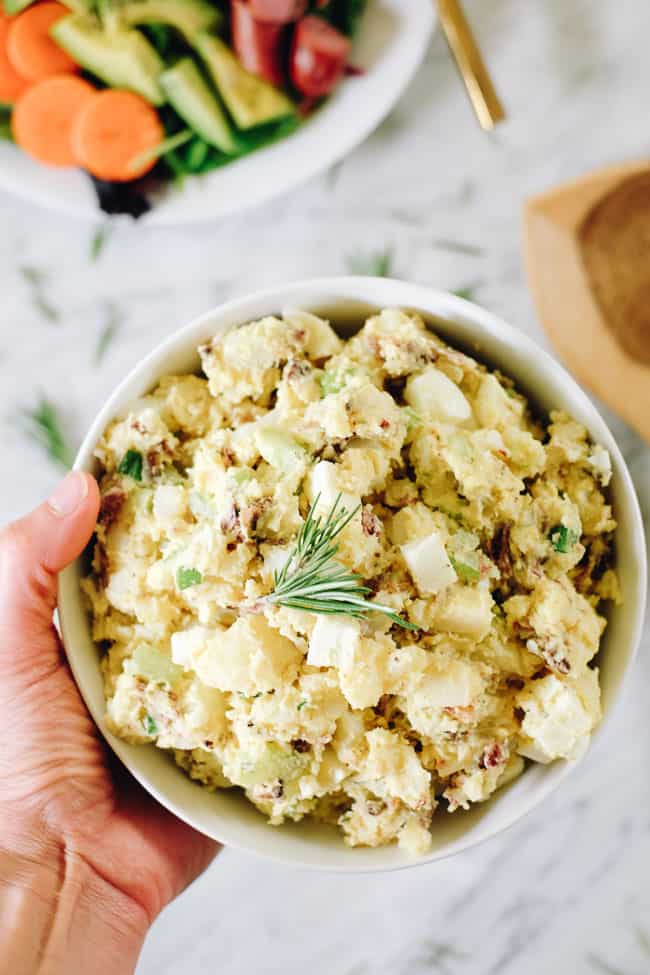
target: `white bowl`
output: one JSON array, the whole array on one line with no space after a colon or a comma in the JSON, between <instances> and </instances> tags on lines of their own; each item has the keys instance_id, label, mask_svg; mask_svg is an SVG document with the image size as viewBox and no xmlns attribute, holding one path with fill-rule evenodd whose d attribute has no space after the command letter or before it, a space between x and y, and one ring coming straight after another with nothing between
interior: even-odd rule
<instances>
[{"instance_id":1,"label":"white bowl","mask_svg":"<svg viewBox=\"0 0 650 975\"><path fill-rule=\"evenodd\" d=\"M150 390L165 374L195 371L200 363L196 349L201 342L232 327L293 306L323 314L344 332L381 307L398 306L419 311L443 337L515 378L521 389L544 411L561 407L584 424L594 438L610 451L614 472L610 493L618 522L617 559L624 604L612 608L599 659L605 720L611 712L636 651L644 614L647 568L642 522L631 478L616 443L595 407L566 371L532 341L490 313L455 296L395 280L350 277L320 279L273 288L228 303L204 315L166 340L128 375L97 416L80 450L74 467L94 472L93 449L110 420L126 411L132 401ZM106 731L104 699L98 653L93 643L78 583L84 568L81 560L62 574L59 587L59 612L65 645L73 672L89 710L111 747L142 785L177 816L216 839L287 863L344 871L388 870L431 861L462 851L512 825L551 793L578 761L531 766L520 779L490 801L466 813L439 813L434 819L432 852L415 860L394 846L377 849L349 849L335 828L309 823L272 828L244 797L233 791L209 793L191 781L164 752L152 746L131 746Z\"/></svg>"},{"instance_id":2,"label":"white bowl","mask_svg":"<svg viewBox=\"0 0 650 975\"><path fill-rule=\"evenodd\" d=\"M141 219L148 225L175 225L213 220L260 204L283 193L336 163L366 138L392 109L408 85L425 55L436 20L434 5L420 0L370 0L354 45L352 59L366 74L345 80L321 108L292 135L205 175L185 180L181 188L169 186L150 212ZM0 188L50 209L63 211L72 216L96 221L103 216L89 178L80 170L51 168L34 161L10 142L0 142Z\"/></svg>"}]
</instances>

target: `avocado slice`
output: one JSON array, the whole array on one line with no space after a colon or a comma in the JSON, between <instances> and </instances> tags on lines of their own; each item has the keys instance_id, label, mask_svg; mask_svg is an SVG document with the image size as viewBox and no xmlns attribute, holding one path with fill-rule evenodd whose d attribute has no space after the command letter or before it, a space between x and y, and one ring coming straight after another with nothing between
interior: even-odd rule
<instances>
[{"instance_id":1,"label":"avocado slice","mask_svg":"<svg viewBox=\"0 0 650 975\"><path fill-rule=\"evenodd\" d=\"M109 33L103 30L95 20L81 15L72 15L59 20L51 30L52 37L78 64L112 87L123 88L135 92L154 105L162 105L166 100L157 80L164 69L163 62L153 47L141 33L135 30L118 29Z\"/></svg>"},{"instance_id":2,"label":"avocado slice","mask_svg":"<svg viewBox=\"0 0 650 975\"><path fill-rule=\"evenodd\" d=\"M118 9L118 15L122 24L127 27L155 23L166 24L178 30L191 45L198 33L219 28L223 19L221 11L214 5L206 0L125 0Z\"/></svg>"},{"instance_id":3,"label":"avocado slice","mask_svg":"<svg viewBox=\"0 0 650 975\"><path fill-rule=\"evenodd\" d=\"M206 33L201 33L195 37L194 45L203 59L218 90L226 106L238 127L245 130L295 113L295 105L285 94L264 80L246 71L231 50L219 37Z\"/></svg>"},{"instance_id":4,"label":"avocado slice","mask_svg":"<svg viewBox=\"0 0 650 975\"><path fill-rule=\"evenodd\" d=\"M159 82L169 102L183 120L209 144L227 154L236 154L238 148L231 125L216 95L212 91L195 62L190 57L182 59L173 67L164 72L160 77Z\"/></svg>"},{"instance_id":5,"label":"avocado slice","mask_svg":"<svg viewBox=\"0 0 650 975\"><path fill-rule=\"evenodd\" d=\"M17 14L35 2L35 0L3 0L0 3L0 10L4 7L5 12L9 15ZM60 0L64 5L75 12L83 12L90 11L93 0Z\"/></svg>"}]
</instances>

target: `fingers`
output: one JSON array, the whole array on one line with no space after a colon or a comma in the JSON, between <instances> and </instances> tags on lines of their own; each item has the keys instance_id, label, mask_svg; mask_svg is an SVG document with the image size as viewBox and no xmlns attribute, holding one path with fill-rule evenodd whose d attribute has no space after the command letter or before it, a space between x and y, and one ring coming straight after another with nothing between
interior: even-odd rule
<instances>
[{"instance_id":1,"label":"fingers","mask_svg":"<svg viewBox=\"0 0 650 975\"><path fill-rule=\"evenodd\" d=\"M56 575L79 555L91 537L99 509L99 490L93 478L82 472L70 472L58 486L51 498L25 517L5 528L0 534L0 666L10 666L18 653L21 657L22 665L27 666L36 656L43 664L44 636L51 636L52 615L56 600ZM57 642L50 640L52 657L58 654Z\"/></svg>"}]
</instances>

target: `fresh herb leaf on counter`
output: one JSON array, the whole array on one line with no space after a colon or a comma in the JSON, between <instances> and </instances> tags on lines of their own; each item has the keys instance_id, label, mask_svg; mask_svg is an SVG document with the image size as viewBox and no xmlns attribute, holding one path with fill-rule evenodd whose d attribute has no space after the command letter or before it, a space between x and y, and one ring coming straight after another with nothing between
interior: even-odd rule
<instances>
[{"instance_id":1,"label":"fresh herb leaf on counter","mask_svg":"<svg viewBox=\"0 0 650 975\"><path fill-rule=\"evenodd\" d=\"M178 587L181 591L199 584L203 581L202 573L194 568L178 567L176 577Z\"/></svg>"},{"instance_id":2,"label":"fresh herb leaf on counter","mask_svg":"<svg viewBox=\"0 0 650 975\"><path fill-rule=\"evenodd\" d=\"M378 277L390 277L392 266L392 253L388 248L385 251L366 254L361 254L351 255L346 258L346 267L349 273L356 275Z\"/></svg>"},{"instance_id":3,"label":"fresh herb leaf on counter","mask_svg":"<svg viewBox=\"0 0 650 975\"><path fill-rule=\"evenodd\" d=\"M133 449L128 449L118 467L118 473L128 476L137 481L142 481L143 461L143 457L141 453Z\"/></svg>"},{"instance_id":4,"label":"fresh herb leaf on counter","mask_svg":"<svg viewBox=\"0 0 650 975\"><path fill-rule=\"evenodd\" d=\"M30 409L24 409L21 414L26 434L46 451L51 460L66 468L71 467L74 454L64 435L57 409L54 405L42 392L35 407Z\"/></svg>"},{"instance_id":5,"label":"fresh herb leaf on counter","mask_svg":"<svg viewBox=\"0 0 650 975\"><path fill-rule=\"evenodd\" d=\"M60 314L58 310L51 302L46 295L45 290L45 286L47 279L47 274L42 270L33 266L24 266L19 268L20 273L28 286L30 290L30 296L35 307L40 314L50 322L58 322L60 318Z\"/></svg>"},{"instance_id":6,"label":"fresh herb leaf on counter","mask_svg":"<svg viewBox=\"0 0 650 975\"><path fill-rule=\"evenodd\" d=\"M122 326L122 314L118 306L113 302L109 302L106 309L106 315L104 324L99 335L94 355L94 364L97 366L101 364L110 346L115 339Z\"/></svg>"},{"instance_id":7,"label":"fresh herb leaf on counter","mask_svg":"<svg viewBox=\"0 0 650 975\"><path fill-rule=\"evenodd\" d=\"M469 301L473 301L474 299L475 286L467 286L453 291L451 293L465 300Z\"/></svg>"},{"instance_id":8,"label":"fresh herb leaf on counter","mask_svg":"<svg viewBox=\"0 0 650 975\"><path fill-rule=\"evenodd\" d=\"M95 262L99 259L103 252L109 237L111 229L109 223L103 223L96 231L91 239L90 252L90 258L91 262Z\"/></svg>"}]
</instances>

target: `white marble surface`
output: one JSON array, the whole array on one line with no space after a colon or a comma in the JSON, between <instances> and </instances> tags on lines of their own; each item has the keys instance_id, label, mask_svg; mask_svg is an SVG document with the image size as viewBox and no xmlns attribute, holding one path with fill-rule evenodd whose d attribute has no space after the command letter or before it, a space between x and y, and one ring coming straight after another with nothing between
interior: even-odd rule
<instances>
[{"instance_id":1,"label":"white marble surface","mask_svg":"<svg viewBox=\"0 0 650 975\"><path fill-rule=\"evenodd\" d=\"M395 275L448 288L472 286L477 300L539 339L540 333L522 275L520 244L522 198L598 165L647 155L650 9L645 0L467 0L511 117L492 137L475 125L441 37L436 37L425 65L393 116L342 166L265 209L215 225L160 231L129 225L114 228L98 261L89 261L93 229L0 196L0 453L3 471L0 520L11 518L39 500L54 483L58 471L23 434L17 414L43 391L58 405L71 442L77 441L95 410L120 377L155 342L210 305L256 286L302 276L345 271L350 256L392 249ZM647 631L640 659L608 732L574 776L547 805L505 835L448 862L391 875L351 878L292 871L231 851L224 852L213 868L158 920L143 953L138 975L282 973L286 975L419 975L544 975L548 973L642 975L650 970L650 669ZM648 524L650 517L650 452L622 422L611 421L633 472ZM92 365L94 350L111 302L124 322L100 367ZM28 266L44 273L43 293L60 315L56 323L44 318L20 269Z\"/></svg>"}]
</instances>

